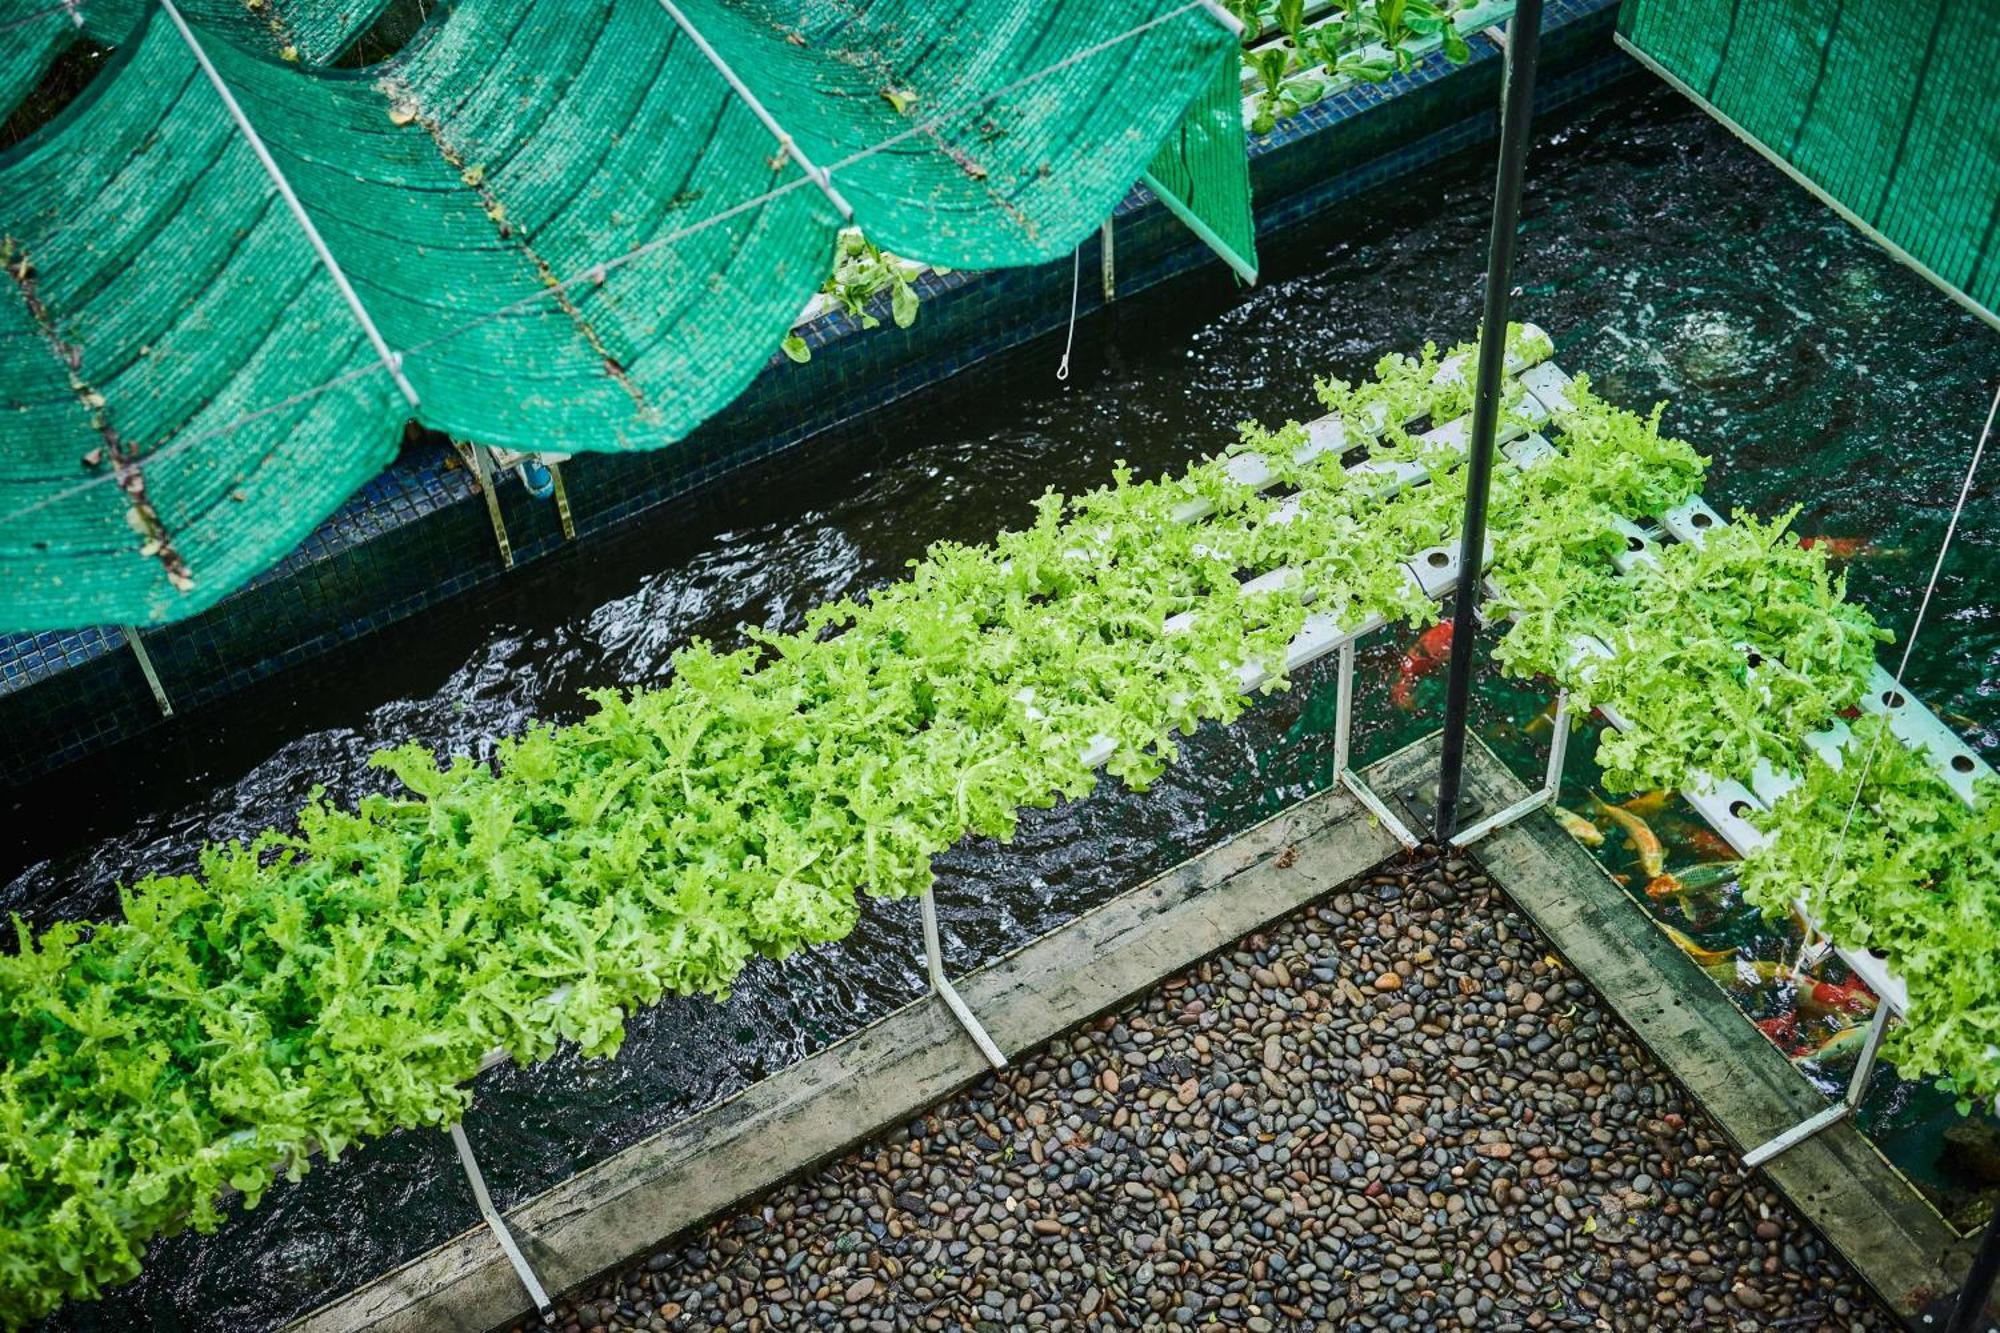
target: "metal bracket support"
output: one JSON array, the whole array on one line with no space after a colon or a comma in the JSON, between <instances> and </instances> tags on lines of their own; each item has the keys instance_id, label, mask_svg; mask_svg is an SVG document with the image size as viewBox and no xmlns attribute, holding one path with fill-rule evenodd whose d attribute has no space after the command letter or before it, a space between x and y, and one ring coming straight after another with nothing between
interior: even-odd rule
<instances>
[{"instance_id":1,"label":"metal bracket support","mask_svg":"<svg viewBox=\"0 0 2000 1333\"><path fill-rule=\"evenodd\" d=\"M561 529L567 541L576 541L576 533L572 512L560 464L552 459L544 459L543 463L550 473Z\"/></svg>"},{"instance_id":2,"label":"metal bracket support","mask_svg":"<svg viewBox=\"0 0 2000 1333\"><path fill-rule=\"evenodd\" d=\"M490 450L485 445L475 444L460 446L470 451L474 473L484 498L504 568L512 570L515 562L510 539L505 524L497 489L497 473Z\"/></svg>"},{"instance_id":3,"label":"metal bracket support","mask_svg":"<svg viewBox=\"0 0 2000 1333\"><path fill-rule=\"evenodd\" d=\"M950 1011L972 1039L991 1066L997 1070L1007 1067L1007 1059L951 984L944 971L938 922L932 889L926 886L921 898L921 911L928 977L932 990L941 997Z\"/></svg>"},{"instance_id":4,"label":"metal bracket support","mask_svg":"<svg viewBox=\"0 0 2000 1333\"><path fill-rule=\"evenodd\" d=\"M1454 834L1451 840L1453 846L1463 849L1487 835L1555 802L1559 796L1569 735L1567 690L1558 690L1549 757L1543 785L1528 796Z\"/></svg>"},{"instance_id":5,"label":"metal bracket support","mask_svg":"<svg viewBox=\"0 0 2000 1333\"><path fill-rule=\"evenodd\" d=\"M163 718L174 717L174 710L148 651L137 629L129 625L121 625L120 631L136 660L148 685Z\"/></svg>"},{"instance_id":6,"label":"metal bracket support","mask_svg":"<svg viewBox=\"0 0 2000 1333\"><path fill-rule=\"evenodd\" d=\"M502 1216L492 1203L479 1166L461 1124L455 1123L448 1130L471 1188L479 1211L545 1322L552 1322L553 1306L544 1287L520 1250Z\"/></svg>"},{"instance_id":7,"label":"metal bracket support","mask_svg":"<svg viewBox=\"0 0 2000 1333\"><path fill-rule=\"evenodd\" d=\"M1864 1099L1874 1071L1877 1053L1891 1015L1891 1005L1880 997L1865 1042L1843 1098L1819 1113L1795 1125L1744 1154L1744 1165L1754 1169L1853 1114Z\"/></svg>"},{"instance_id":8,"label":"metal bracket support","mask_svg":"<svg viewBox=\"0 0 2000 1333\"><path fill-rule=\"evenodd\" d=\"M1354 667L1356 655L1356 638L1348 638L1338 648L1338 671L1335 768L1338 781L1363 804L1406 849L1416 849L1421 841L1389 808L1350 767Z\"/></svg>"},{"instance_id":9,"label":"metal bracket support","mask_svg":"<svg viewBox=\"0 0 2000 1333\"><path fill-rule=\"evenodd\" d=\"M1116 299L1116 271L1114 225L1112 218L1107 217L1100 228L1101 272L1102 301L1108 306Z\"/></svg>"}]
</instances>

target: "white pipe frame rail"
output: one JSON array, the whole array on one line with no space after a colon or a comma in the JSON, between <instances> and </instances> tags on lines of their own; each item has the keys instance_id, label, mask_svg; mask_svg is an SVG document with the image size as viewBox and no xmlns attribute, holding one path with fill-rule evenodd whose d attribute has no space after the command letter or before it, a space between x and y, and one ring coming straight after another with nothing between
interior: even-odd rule
<instances>
[{"instance_id":1,"label":"white pipe frame rail","mask_svg":"<svg viewBox=\"0 0 2000 1333\"><path fill-rule=\"evenodd\" d=\"M1336 765L1341 783L1406 847L1418 846L1418 839L1350 767L1354 654L1357 641L1386 625L1382 617L1373 613L1354 626L1343 625L1332 612L1309 612L1304 625L1289 643L1282 671L1288 675L1336 649L1340 654ZM995 1069L1004 1068L1007 1060L952 985L944 969L932 891L926 887L922 899L927 974L932 987ZM1387 424L1379 420L1358 425L1350 438L1349 425L1331 413L1307 424L1308 441L1293 457L1301 464L1330 452L1338 454L1378 436ZM1402 566L1407 577L1430 597L1441 597L1455 579L1455 552L1443 545L1418 553ZM1382 476L1381 499L1430 479L1422 464L1370 460L1357 463L1349 472ZM1269 461L1253 452L1231 457L1223 466L1234 482L1262 492L1275 484L1278 476ZM1547 417L1531 394L1523 398L1524 415L1510 413L1500 426L1501 441L1544 441L1530 429ZM1465 450L1470 418L1455 419L1424 434L1426 442ZM1115 739L1100 735L1085 741L1081 758L1093 768L1105 764L1117 750ZM1296 569L1282 566L1245 582L1245 591L1287 586L1302 577ZM1247 662L1237 666L1238 688L1246 694L1256 690L1272 675L1263 663ZM1212 502L1196 498L1185 503L1171 516L1177 524L1202 522L1215 512ZM1526 802L1486 823L1488 831L1540 807ZM1268 521L1284 523L1298 510L1298 496L1279 504ZM1167 633L1182 632L1193 623L1193 612L1182 612L1164 622ZM1443 363L1437 377L1446 382L1465 373L1459 357ZM1016 695L1033 720L1042 717L1029 690ZM1516 374L1534 362L1509 355L1507 373ZM1558 741L1551 771L1559 771L1561 745ZM1537 328L1526 326L1531 339L1546 341ZM1306 589L1301 600L1311 604L1312 589ZM1077 558L1089 558L1090 552L1077 550Z\"/></svg>"},{"instance_id":2,"label":"white pipe frame rail","mask_svg":"<svg viewBox=\"0 0 2000 1333\"><path fill-rule=\"evenodd\" d=\"M1755 1168L1853 1114L1865 1098L1889 1021L1908 1010L1907 986L1876 954L1835 942L1808 912L1802 897L1795 905L1809 932L1808 953L1817 959L1829 949L1878 996L1878 1005L1843 1099L1744 1153L1745 1164ZM1964 802L1972 803L1975 783L1993 771L1924 705L1912 697L1879 664L1873 667L1859 705L1863 711L1884 717L1893 736L1929 761L1938 775ZM1770 809L1803 779L1761 760L1746 782L1698 773L1680 794L1740 856L1749 856L1770 841L1745 816ZM1728 521L1698 495L1658 516L1656 529L1626 520L1618 524L1628 544L1613 560L1621 574L1657 562L1662 536L1694 546ZM1551 415L1567 409L1568 376L1551 364L1523 373L1521 381ZM1804 742L1824 761L1838 770L1851 730L1837 718L1827 729L1807 735ZM1573 660L1612 656L1611 647L1588 635L1577 638ZM1616 730L1630 730L1630 720L1601 703L1597 709ZM1552 756L1550 784L1560 782L1559 762ZM1558 699L1558 733L1563 724L1562 696ZM1754 663L1746 671L1752 681L1757 673Z\"/></svg>"}]
</instances>

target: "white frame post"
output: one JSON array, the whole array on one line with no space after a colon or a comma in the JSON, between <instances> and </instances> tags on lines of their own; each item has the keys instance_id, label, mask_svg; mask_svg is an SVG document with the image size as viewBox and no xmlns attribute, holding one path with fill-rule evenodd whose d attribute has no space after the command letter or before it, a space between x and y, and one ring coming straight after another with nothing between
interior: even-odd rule
<instances>
[{"instance_id":1,"label":"white frame post","mask_svg":"<svg viewBox=\"0 0 2000 1333\"><path fill-rule=\"evenodd\" d=\"M1746 1167L1756 1168L1855 1113L1864 1099L1873 1076L1878 1051L1892 1013L1892 1006L1886 998L1878 997L1877 1006L1864 1044L1846 1091L1841 1100L1746 1152L1743 1157Z\"/></svg>"},{"instance_id":2,"label":"white frame post","mask_svg":"<svg viewBox=\"0 0 2000 1333\"><path fill-rule=\"evenodd\" d=\"M1353 682L1358 636L1345 638L1339 647L1337 695L1336 746L1335 756L1337 776L1340 783L1363 804L1406 849L1415 850L1421 841L1367 785L1350 767L1353 708Z\"/></svg>"},{"instance_id":3,"label":"white frame post","mask_svg":"<svg viewBox=\"0 0 2000 1333\"><path fill-rule=\"evenodd\" d=\"M136 627L129 625L120 625L120 632L134 656L163 718L173 718L174 710L153 662Z\"/></svg>"},{"instance_id":4,"label":"white frame post","mask_svg":"<svg viewBox=\"0 0 2000 1333\"><path fill-rule=\"evenodd\" d=\"M492 1202L477 1161L461 1123L454 1122L448 1131L457 1152L461 1165L473 1192L477 1208L539 1312L544 1323L553 1323L554 1308L545 1288L519 1248L504 1219Z\"/></svg>"},{"instance_id":5,"label":"white frame post","mask_svg":"<svg viewBox=\"0 0 2000 1333\"><path fill-rule=\"evenodd\" d=\"M941 998L951 1013L972 1039L994 1070L1004 1069L1009 1061L982 1026L945 975L938 922L932 887L927 884L921 896L921 913L928 978L932 991Z\"/></svg>"},{"instance_id":6,"label":"white frame post","mask_svg":"<svg viewBox=\"0 0 2000 1333\"><path fill-rule=\"evenodd\" d=\"M1559 796L1569 736L1568 691L1560 688L1557 693L1550 752L1543 785L1523 799L1453 835L1451 845L1461 849L1543 807L1554 803Z\"/></svg>"}]
</instances>

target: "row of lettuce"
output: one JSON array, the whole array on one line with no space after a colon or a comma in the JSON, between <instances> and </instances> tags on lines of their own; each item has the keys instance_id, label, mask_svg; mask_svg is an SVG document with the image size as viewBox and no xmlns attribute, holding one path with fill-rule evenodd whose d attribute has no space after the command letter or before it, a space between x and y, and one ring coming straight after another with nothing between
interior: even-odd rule
<instances>
[{"instance_id":1,"label":"row of lettuce","mask_svg":"<svg viewBox=\"0 0 2000 1333\"><path fill-rule=\"evenodd\" d=\"M1400 563L1450 534L1464 493L1456 454L1396 425L1366 448L1374 458L1426 462L1435 480L1393 494L1336 450L1310 457L1303 426L1246 427L1231 454L1254 450L1275 465L1280 485L1260 492L1231 479L1227 454L1151 482L1120 469L1097 491L1042 497L1031 524L984 545L937 544L901 581L818 608L791 634L745 630L743 647L686 646L666 688L597 695L595 713L569 726L538 725L503 745L491 767L406 746L377 757L404 788L346 810L316 801L287 829L205 851L199 874L148 878L124 890L119 920L52 926L0 957L0 1317L15 1325L135 1275L152 1236L217 1223L232 1191L252 1205L275 1178L373 1135L455 1121L488 1051L538 1062L567 1040L598 1057L617 1051L627 1016L669 994L723 995L747 962L842 938L856 923L859 894L913 895L930 883L932 858L966 836L1009 838L1021 811L1093 790L1086 741L1112 737L1111 775L1142 788L1176 757L1175 737L1249 707L1235 682L1242 662L1278 663L1311 609L1420 625L1437 615ZM1668 549L1656 574L1625 580L1611 572L1618 516L1657 513L1697 492L1705 461L1646 419L1603 403L1579 380L1554 458L1495 479L1495 567L1515 618L1498 651L1510 669L1566 678L1572 636L1622 624L1624 650L1578 691L1618 706L1635 724L1609 747L1617 781L1652 784L1762 756L1800 766L1798 737L1853 702L1875 633L1815 552L1797 550L1777 525L1735 524L1698 550ZM1953 867L1982 830L1948 791L1937 801L1916 764L1887 764L1848 841L1850 865L1895 859L1902 877L1838 876L1822 913L1836 929L1870 930L1890 906L1912 925L1879 940L1910 985L1913 1020L1897 1052L1915 1072L1955 1075L1967 1091L1992 1091L1994 1070L1961 1062L1978 1037L1955 1028L1961 1008L1993 1013L2000 986L1937 914L1995 913L1990 835L1981 880ZM1383 360L1372 383L1320 382L1321 402L1350 421L1445 422L1466 410L1466 387L1432 350ZM1833 838L1827 783L1815 775L1775 816L1780 851L1745 882L1778 886ZM1765 701L1713 643L1759 642L1798 679ZM1284 566L1304 577L1247 591L1242 577ZM1196 499L1215 506L1211 522L1174 521Z\"/></svg>"}]
</instances>

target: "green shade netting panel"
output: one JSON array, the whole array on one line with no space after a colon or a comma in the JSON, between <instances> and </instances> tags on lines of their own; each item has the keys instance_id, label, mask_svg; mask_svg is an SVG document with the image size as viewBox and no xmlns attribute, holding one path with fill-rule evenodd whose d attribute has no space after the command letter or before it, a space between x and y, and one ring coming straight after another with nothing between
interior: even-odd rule
<instances>
[{"instance_id":1,"label":"green shade netting panel","mask_svg":"<svg viewBox=\"0 0 2000 1333\"><path fill-rule=\"evenodd\" d=\"M762 368L830 267L841 216L657 3L467 0L434 16L404 53L363 71L307 71L196 31L420 397L410 408L174 26L153 17L64 115L0 161L0 228L9 250L0 403L9 424L0 466L0 631L166 621L198 612L282 555L393 452L404 419L504 448L607 451L670 445L731 400ZM1198 6L1167 0L1109 6L1090 0L681 0L689 16L846 197L867 235L885 247L949 267L1021 266L1065 256L1113 207L1206 85L1235 37Z\"/></svg>"},{"instance_id":2,"label":"green shade netting panel","mask_svg":"<svg viewBox=\"0 0 2000 1333\"><path fill-rule=\"evenodd\" d=\"M1146 171L1144 179L1163 203L1249 283L1256 282L1255 227L1241 116L1241 59L1232 51L1217 62L1215 77L1191 105Z\"/></svg>"},{"instance_id":3,"label":"green shade netting panel","mask_svg":"<svg viewBox=\"0 0 2000 1333\"><path fill-rule=\"evenodd\" d=\"M131 38L155 0L0 0L0 119L27 100L52 63L81 35L111 47ZM388 0L263 0L255 9L239 0L181 0L181 9L191 20L248 44L281 53L308 65L328 64L349 47L387 8Z\"/></svg>"},{"instance_id":4,"label":"green shade netting panel","mask_svg":"<svg viewBox=\"0 0 2000 1333\"><path fill-rule=\"evenodd\" d=\"M1619 20L1621 42L1906 261L1997 327L2000 322L2000 72L2000 10L1989 0L1913 0L1905 4L1818 4L1795 0L1625 0Z\"/></svg>"}]
</instances>

